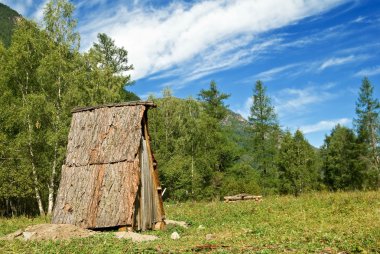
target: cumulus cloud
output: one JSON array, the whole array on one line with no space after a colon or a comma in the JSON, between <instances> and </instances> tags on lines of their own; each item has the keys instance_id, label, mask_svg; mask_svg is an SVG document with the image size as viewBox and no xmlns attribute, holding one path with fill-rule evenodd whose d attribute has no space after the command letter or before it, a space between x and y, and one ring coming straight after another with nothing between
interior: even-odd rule
<instances>
[{"instance_id":1,"label":"cumulus cloud","mask_svg":"<svg viewBox=\"0 0 380 254\"><path fill-rule=\"evenodd\" d=\"M115 11L106 10L88 18L81 25L80 30L84 47L88 49L96 38L97 32L105 32L115 39L116 43L128 49L130 62L135 65L134 80L169 70L180 69L181 76L188 79L196 79L213 72L247 63L252 60L252 54L266 48L266 44L262 44L263 48L249 47L256 40L259 34L294 23L306 17L319 14L347 1L345 0L291 0L287 1L277 0L256 1L252 0L223 0L219 1L200 1L193 4L181 2L175 2L164 8L142 7L133 8L119 4Z\"/></svg>"},{"instance_id":2,"label":"cumulus cloud","mask_svg":"<svg viewBox=\"0 0 380 254\"><path fill-rule=\"evenodd\" d=\"M346 118L342 118L340 119L328 120L324 120L317 123L316 124L308 125L301 126L299 129L305 134L313 133L318 132L331 130L333 128L338 124L347 126L348 125L351 123L351 119Z\"/></svg>"}]
</instances>

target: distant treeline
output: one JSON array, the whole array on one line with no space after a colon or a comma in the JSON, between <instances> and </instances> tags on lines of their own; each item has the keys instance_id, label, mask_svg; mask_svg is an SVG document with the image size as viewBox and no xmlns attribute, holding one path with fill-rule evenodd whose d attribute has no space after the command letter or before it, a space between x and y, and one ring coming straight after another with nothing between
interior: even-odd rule
<instances>
[{"instance_id":1,"label":"distant treeline","mask_svg":"<svg viewBox=\"0 0 380 254\"><path fill-rule=\"evenodd\" d=\"M224 195L245 192L255 194L299 194L313 190L351 190L376 189L380 186L379 175L379 102L373 96L373 85L364 77L358 98L354 130L338 125L331 131L320 150L313 148L298 129L294 134L282 130L264 85L258 80L254 87L253 100L248 123L244 123L228 110L224 102L230 96L219 91L215 82L211 82L209 89L200 90L197 98L180 99L173 97L169 89L164 89L162 98L150 97L159 107L149 112L149 129L163 187L167 189L163 198L173 200L219 199ZM71 117L70 110L75 107L135 100L140 98L124 89L133 83L127 72L134 67L128 63L127 50L116 46L111 38L104 34L98 34L98 40L88 52L79 52L79 34L75 31L76 21L72 17L74 7L66 0L51 0L45 8L42 27L25 19L18 19L9 47L0 44L0 153L0 215L31 214L51 214L60 176L60 170L65 158L66 146Z\"/></svg>"},{"instance_id":2,"label":"distant treeline","mask_svg":"<svg viewBox=\"0 0 380 254\"><path fill-rule=\"evenodd\" d=\"M154 151L158 161L163 186L167 188L166 198L177 200L198 199L218 199L225 195L245 192L253 194L292 194L297 196L304 192L324 190L334 191L341 190L359 190L378 189L380 185L379 152L379 101L373 97L373 88L368 79L364 77L356 104L356 117L354 121L355 130L339 125L335 126L325 138L323 146L319 149L312 147L299 129L293 135L290 131L281 129L270 99L266 94L266 87L258 80L254 87L253 98L248 123L244 124L226 108L223 102L229 96L218 91L216 84L212 81L208 90L201 90L197 100L190 98L184 100L173 97L168 89L164 90L162 99L150 98L158 104L158 108L150 112L149 119Z\"/></svg>"}]
</instances>

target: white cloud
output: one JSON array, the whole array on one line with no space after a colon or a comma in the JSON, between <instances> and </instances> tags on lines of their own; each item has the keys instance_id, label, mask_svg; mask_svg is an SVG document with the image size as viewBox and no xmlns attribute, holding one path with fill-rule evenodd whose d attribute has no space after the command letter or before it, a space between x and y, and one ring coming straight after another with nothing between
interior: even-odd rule
<instances>
[{"instance_id":1,"label":"white cloud","mask_svg":"<svg viewBox=\"0 0 380 254\"><path fill-rule=\"evenodd\" d=\"M351 56L343 57L335 57L328 59L325 61L320 65L319 70L323 70L329 67L346 64L352 62L356 60L355 56L353 55L349 55Z\"/></svg>"},{"instance_id":2,"label":"white cloud","mask_svg":"<svg viewBox=\"0 0 380 254\"><path fill-rule=\"evenodd\" d=\"M321 86L310 86L303 89L298 89L290 88L284 89L278 92L276 96L273 97L276 110L280 117L285 116L290 114L291 116L303 114L308 111L308 106L312 105L327 101L339 95L330 91L328 91L336 85L333 83L329 83Z\"/></svg>"},{"instance_id":3,"label":"white cloud","mask_svg":"<svg viewBox=\"0 0 380 254\"><path fill-rule=\"evenodd\" d=\"M95 39L98 32L105 32L113 38L119 46L124 46L129 52L129 60L136 67L132 78L137 79L167 70L180 69L181 75L188 79L196 79L213 72L247 63L252 60L252 54L257 53L263 49L255 47L248 48L257 38L258 34L291 24L303 18L321 13L347 1L345 0L291 0L287 1L277 0L260 1L256 0L221 0L219 1L200 1L192 5L179 2L175 2L165 8L158 9L138 7L129 9L123 5L115 6L112 12L104 7L104 11L88 17L85 22L80 28L83 44L87 49ZM262 44L264 49L269 46Z\"/></svg>"},{"instance_id":4,"label":"white cloud","mask_svg":"<svg viewBox=\"0 0 380 254\"><path fill-rule=\"evenodd\" d=\"M333 128L338 124L347 126L348 125L351 123L351 120L347 118L340 118L342 119L327 120L321 121L315 124L309 125L305 125L300 127L299 129L305 134L313 133L318 132L331 130Z\"/></svg>"},{"instance_id":5,"label":"white cloud","mask_svg":"<svg viewBox=\"0 0 380 254\"><path fill-rule=\"evenodd\" d=\"M317 73L323 70L333 66L341 65L346 64L352 62L360 62L371 57L368 55L362 54L360 55L352 55L345 57L333 57L323 61L319 60L306 62L301 62L289 64L282 66L277 67L261 72L253 76L248 78L247 81L252 82L253 80L257 80L268 81L280 78L281 77L294 77L306 73L310 72ZM288 42L284 44L277 45L282 48L290 46Z\"/></svg>"},{"instance_id":6,"label":"white cloud","mask_svg":"<svg viewBox=\"0 0 380 254\"><path fill-rule=\"evenodd\" d=\"M255 78L260 80L263 81L269 81L274 79L281 74L283 74L287 71L301 65L300 63L295 63L297 64L290 64L283 66L270 69L262 72L255 75Z\"/></svg>"},{"instance_id":7,"label":"white cloud","mask_svg":"<svg viewBox=\"0 0 380 254\"><path fill-rule=\"evenodd\" d=\"M360 70L360 71L355 74L355 76L360 77L368 76L372 76L379 75L380 73L380 66L376 66L369 68Z\"/></svg>"}]
</instances>

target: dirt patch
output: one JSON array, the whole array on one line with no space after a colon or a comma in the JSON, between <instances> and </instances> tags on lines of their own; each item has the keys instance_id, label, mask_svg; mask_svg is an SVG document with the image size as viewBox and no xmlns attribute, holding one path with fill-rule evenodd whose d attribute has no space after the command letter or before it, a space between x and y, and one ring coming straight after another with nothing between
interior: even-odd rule
<instances>
[{"instance_id":1,"label":"dirt patch","mask_svg":"<svg viewBox=\"0 0 380 254\"><path fill-rule=\"evenodd\" d=\"M91 236L98 233L94 231L89 230L80 228L76 226L68 224L40 224L36 225L30 226L23 230L19 230L13 233L9 234L2 238L0 238L2 240L12 240L16 239L25 240L65 240L73 238L83 238Z\"/></svg>"}]
</instances>

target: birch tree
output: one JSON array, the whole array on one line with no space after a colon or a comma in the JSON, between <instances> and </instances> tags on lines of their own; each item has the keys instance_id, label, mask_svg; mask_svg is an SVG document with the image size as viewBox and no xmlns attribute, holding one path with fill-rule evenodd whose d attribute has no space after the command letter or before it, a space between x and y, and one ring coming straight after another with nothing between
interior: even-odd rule
<instances>
[{"instance_id":1,"label":"birch tree","mask_svg":"<svg viewBox=\"0 0 380 254\"><path fill-rule=\"evenodd\" d=\"M49 48L49 54L46 55L39 68L39 79L48 95L48 99L52 104L53 114L54 116L52 120L53 128L49 136L49 142L53 148L53 155L51 161L51 166L50 177L48 187L48 206L47 213L51 215L54 203L54 195L56 179L58 167L64 156L60 152L60 147L65 146L65 142L67 134L67 123L69 116L64 111L66 107L63 105L65 93L68 89L69 84L67 76L74 70L72 61L74 58L73 56L79 48L79 35L75 30L77 21L72 16L75 7L66 0L52 0L46 4L44 11L44 22L45 30L50 39Z\"/></svg>"}]
</instances>

